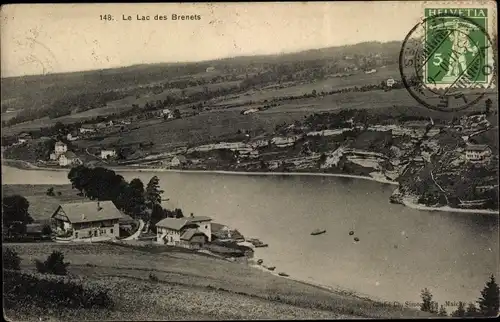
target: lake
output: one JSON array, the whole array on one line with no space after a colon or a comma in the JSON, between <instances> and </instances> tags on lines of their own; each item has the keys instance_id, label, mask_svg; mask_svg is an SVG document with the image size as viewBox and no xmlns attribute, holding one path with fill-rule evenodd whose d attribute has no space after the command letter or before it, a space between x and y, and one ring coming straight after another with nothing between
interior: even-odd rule
<instances>
[{"instance_id":1,"label":"lake","mask_svg":"<svg viewBox=\"0 0 500 322\"><path fill-rule=\"evenodd\" d=\"M389 198L395 186L365 180L339 177L297 176L251 176L202 173L146 172L122 172L126 179L140 178L146 184L153 175L158 175L165 199L170 197L169 206L181 208L187 217L190 213L212 217L216 221L237 229L246 237L256 237L269 244L269 248L261 248L256 251L256 258L262 258L265 265L276 266L276 272L286 272L291 277L348 290L377 299L402 302L420 302L420 289L428 287L439 303L477 300L484 285L491 273L498 277L499 257L499 227L497 215L478 215L474 214L420 211L389 203ZM68 183L66 172L21 170L2 166L3 183L50 184ZM316 228L326 229L326 234L315 236L309 235ZM448 313L456 308L450 307ZM359 242L353 240L358 236Z\"/></svg>"}]
</instances>

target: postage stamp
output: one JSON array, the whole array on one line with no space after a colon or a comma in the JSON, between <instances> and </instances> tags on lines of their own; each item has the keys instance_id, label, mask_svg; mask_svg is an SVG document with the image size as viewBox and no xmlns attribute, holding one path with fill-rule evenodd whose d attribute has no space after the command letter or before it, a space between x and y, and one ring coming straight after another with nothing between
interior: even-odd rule
<instances>
[{"instance_id":1,"label":"postage stamp","mask_svg":"<svg viewBox=\"0 0 500 322\"><path fill-rule=\"evenodd\" d=\"M487 8L468 8L464 9L440 8L425 8L426 21L425 26L425 48L424 52L425 58L423 81L425 85L437 88L444 88L452 86L459 87L465 87L479 85L487 86L493 74L488 55L489 42L486 32L487 28L488 12Z\"/></svg>"},{"instance_id":2,"label":"postage stamp","mask_svg":"<svg viewBox=\"0 0 500 322\"><path fill-rule=\"evenodd\" d=\"M495 87L494 83L496 72L493 42L488 32L491 28L488 18L489 8L425 8L423 12L424 18L416 25L410 31L403 42L400 54L400 72L404 86L415 99L424 106L434 110L447 111L455 111L464 109L480 101L488 91Z\"/></svg>"}]
</instances>

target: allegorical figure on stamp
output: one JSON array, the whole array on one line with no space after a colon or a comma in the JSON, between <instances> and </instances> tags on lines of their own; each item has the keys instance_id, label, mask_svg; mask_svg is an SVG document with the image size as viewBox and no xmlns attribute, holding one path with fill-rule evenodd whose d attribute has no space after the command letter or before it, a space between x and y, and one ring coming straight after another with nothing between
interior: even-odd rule
<instances>
[{"instance_id":1,"label":"allegorical figure on stamp","mask_svg":"<svg viewBox=\"0 0 500 322\"><path fill-rule=\"evenodd\" d=\"M467 66L467 61L466 54L469 52L475 54L479 51L475 44L471 42L469 35L471 31L470 28L460 28L459 23L457 19L455 19L449 38L451 43L451 47L450 56L448 63L448 70L445 77L455 79L461 74L466 72Z\"/></svg>"}]
</instances>

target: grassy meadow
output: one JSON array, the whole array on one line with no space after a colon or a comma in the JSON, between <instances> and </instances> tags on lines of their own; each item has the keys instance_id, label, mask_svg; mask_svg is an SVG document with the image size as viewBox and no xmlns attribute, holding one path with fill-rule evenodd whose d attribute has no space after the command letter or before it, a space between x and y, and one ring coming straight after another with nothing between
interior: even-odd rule
<instances>
[{"instance_id":1,"label":"grassy meadow","mask_svg":"<svg viewBox=\"0 0 500 322\"><path fill-rule=\"evenodd\" d=\"M111 319L116 320L123 319L130 320L145 319L149 320L222 319L324 319L365 317L405 317L430 316L423 312L386 305L352 295L335 292L290 279L276 276L250 267L244 264L231 262L174 248L157 246L139 247L108 244L84 244L76 245L48 243L44 244L13 244L7 245L22 257L21 268L22 272L33 272L35 268L33 261L37 259L44 259L54 250L62 251L69 264L69 278L81 281L85 284L96 284L108 290L115 306L112 310L81 311L73 310L37 314L61 321L70 317L86 320ZM33 312L21 309L4 312L9 318L34 320ZM149 274L155 274L159 281L150 281Z\"/></svg>"}]
</instances>

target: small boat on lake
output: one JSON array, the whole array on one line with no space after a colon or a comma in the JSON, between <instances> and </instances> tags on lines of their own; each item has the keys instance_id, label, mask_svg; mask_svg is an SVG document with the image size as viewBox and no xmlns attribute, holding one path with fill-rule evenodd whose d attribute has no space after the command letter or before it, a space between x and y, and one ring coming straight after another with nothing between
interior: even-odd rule
<instances>
[{"instance_id":1,"label":"small boat on lake","mask_svg":"<svg viewBox=\"0 0 500 322\"><path fill-rule=\"evenodd\" d=\"M315 229L312 233L311 231L311 235L319 235L325 233L326 231L325 229L321 230L322 229Z\"/></svg>"},{"instance_id":2,"label":"small boat on lake","mask_svg":"<svg viewBox=\"0 0 500 322\"><path fill-rule=\"evenodd\" d=\"M289 275L283 272L278 273L279 277L280 276L288 277Z\"/></svg>"},{"instance_id":3,"label":"small boat on lake","mask_svg":"<svg viewBox=\"0 0 500 322\"><path fill-rule=\"evenodd\" d=\"M267 267L268 270L273 271L274 271L276 267L274 266L270 266L272 267Z\"/></svg>"}]
</instances>

